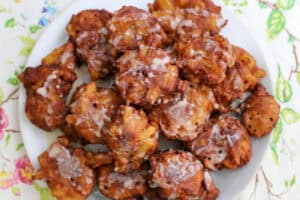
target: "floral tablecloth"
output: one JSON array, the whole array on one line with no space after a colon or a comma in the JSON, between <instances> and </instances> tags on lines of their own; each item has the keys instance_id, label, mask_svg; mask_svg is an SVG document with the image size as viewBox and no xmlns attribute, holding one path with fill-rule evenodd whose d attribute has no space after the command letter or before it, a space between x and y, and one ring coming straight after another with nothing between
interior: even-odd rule
<instances>
[{"instance_id":1,"label":"floral tablecloth","mask_svg":"<svg viewBox=\"0 0 300 200\"><path fill-rule=\"evenodd\" d=\"M267 45L274 58L276 66L270 66L275 88L274 94L281 105L281 111L280 120L273 132L271 143L269 144L267 153L256 175L245 190L241 194L239 198L243 200L253 199L300 199L300 192L296 190L300 188L300 137L300 4L300 0L220 0L216 2L233 10L254 34L256 38ZM59 12L63 11L73 1L69 0L0 0L0 7L0 200L27 199L33 200L37 199L48 200L54 199L44 183L32 180L33 169L27 156L22 141L21 133L18 126L18 114L17 109L19 80L17 76L25 68L24 64L40 34Z\"/></svg>"}]
</instances>

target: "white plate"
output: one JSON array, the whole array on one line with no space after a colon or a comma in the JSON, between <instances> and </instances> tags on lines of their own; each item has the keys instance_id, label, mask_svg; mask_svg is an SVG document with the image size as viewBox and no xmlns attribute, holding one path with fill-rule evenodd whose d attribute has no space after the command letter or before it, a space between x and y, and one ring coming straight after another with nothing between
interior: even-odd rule
<instances>
[{"instance_id":1,"label":"white plate","mask_svg":"<svg viewBox=\"0 0 300 200\"><path fill-rule=\"evenodd\" d=\"M48 54L53 49L64 43L67 39L67 35L65 29L66 25L69 21L72 14L75 14L82 10L92 8L104 8L111 11L114 11L118 9L123 5L132 5L146 9L146 4L153 1L151 0L115 0L111 1L103 0L79 0L57 17L53 23L47 28L34 48L29 58L26 66L35 66L39 65L41 58ZM258 168L268 145L269 137L270 136L257 140L252 138L253 152L252 159L248 165L238 170L233 171L223 170L213 174L214 181L221 192L219 199L225 200L232 199L243 190L254 175ZM23 87L20 91L19 110L20 125L22 132L25 146L29 157L32 162L33 166L37 169L39 165L37 159L38 155L46 149L56 138L60 134L59 132L47 133L34 126L26 117L24 110L26 95ZM230 21L222 32L233 44L243 47L253 54L256 59L259 66L269 72L268 66L274 66L271 59L264 55L268 55L266 49L259 45L246 28L237 18L237 17L225 8L223 8L223 16ZM269 91L273 91L271 81L269 77L262 81L264 85ZM80 80L82 82L82 76Z\"/></svg>"}]
</instances>

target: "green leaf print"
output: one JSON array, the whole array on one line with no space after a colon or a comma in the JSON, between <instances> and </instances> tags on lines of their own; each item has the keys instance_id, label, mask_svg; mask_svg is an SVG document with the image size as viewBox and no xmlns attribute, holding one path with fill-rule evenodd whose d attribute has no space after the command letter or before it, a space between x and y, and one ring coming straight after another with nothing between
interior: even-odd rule
<instances>
[{"instance_id":1,"label":"green leaf print","mask_svg":"<svg viewBox=\"0 0 300 200\"><path fill-rule=\"evenodd\" d=\"M25 70L25 65L20 65L19 68L21 72Z\"/></svg>"},{"instance_id":2,"label":"green leaf print","mask_svg":"<svg viewBox=\"0 0 300 200\"><path fill-rule=\"evenodd\" d=\"M289 181L287 180L284 181L284 186L287 188L289 185Z\"/></svg>"},{"instance_id":3,"label":"green leaf print","mask_svg":"<svg viewBox=\"0 0 300 200\"><path fill-rule=\"evenodd\" d=\"M6 11L6 9L2 6L0 6L0 13L2 13Z\"/></svg>"},{"instance_id":4,"label":"green leaf print","mask_svg":"<svg viewBox=\"0 0 300 200\"><path fill-rule=\"evenodd\" d=\"M246 0L243 1L238 4L240 7L246 7L248 5L248 1Z\"/></svg>"},{"instance_id":5,"label":"green leaf print","mask_svg":"<svg viewBox=\"0 0 300 200\"><path fill-rule=\"evenodd\" d=\"M36 183L33 184L35 189L40 193L40 199L43 200L56 200L56 198L54 198L51 194L50 190L47 188L42 188L41 186Z\"/></svg>"},{"instance_id":6,"label":"green leaf print","mask_svg":"<svg viewBox=\"0 0 300 200\"><path fill-rule=\"evenodd\" d=\"M285 17L282 12L278 9L273 9L275 10L272 10L267 20L267 34L269 39L274 39L278 34L284 30L286 21Z\"/></svg>"},{"instance_id":7,"label":"green leaf print","mask_svg":"<svg viewBox=\"0 0 300 200\"><path fill-rule=\"evenodd\" d=\"M51 194L51 193L48 188L47 188L40 190L40 194L41 200L56 200L56 198L54 198Z\"/></svg>"},{"instance_id":8,"label":"green leaf print","mask_svg":"<svg viewBox=\"0 0 300 200\"><path fill-rule=\"evenodd\" d=\"M23 48L22 48L19 54L20 56L24 56L25 57L29 56L32 50L32 47L28 46L27 46Z\"/></svg>"},{"instance_id":9,"label":"green leaf print","mask_svg":"<svg viewBox=\"0 0 300 200\"><path fill-rule=\"evenodd\" d=\"M279 158L278 154L277 147L275 144L271 143L271 147L270 145L271 148L273 159L276 165L279 165Z\"/></svg>"},{"instance_id":10,"label":"green leaf print","mask_svg":"<svg viewBox=\"0 0 300 200\"><path fill-rule=\"evenodd\" d=\"M38 25L33 25L29 27L30 34L31 33L33 34L37 32L42 28Z\"/></svg>"},{"instance_id":11,"label":"green leaf print","mask_svg":"<svg viewBox=\"0 0 300 200\"><path fill-rule=\"evenodd\" d=\"M2 102L5 96L3 91L1 87L0 89L0 104Z\"/></svg>"},{"instance_id":12,"label":"green leaf print","mask_svg":"<svg viewBox=\"0 0 300 200\"><path fill-rule=\"evenodd\" d=\"M240 9L236 9L235 12L239 14L242 14L244 12Z\"/></svg>"},{"instance_id":13,"label":"green leaf print","mask_svg":"<svg viewBox=\"0 0 300 200\"><path fill-rule=\"evenodd\" d=\"M13 86L18 86L20 82L18 78L19 72L17 71L15 71L14 75L10 77L8 77L10 78L6 81Z\"/></svg>"},{"instance_id":14,"label":"green leaf print","mask_svg":"<svg viewBox=\"0 0 300 200\"><path fill-rule=\"evenodd\" d=\"M286 188L293 187L295 185L296 181L296 176L294 175L290 180L286 180L284 181L284 185Z\"/></svg>"},{"instance_id":15,"label":"green leaf print","mask_svg":"<svg viewBox=\"0 0 300 200\"><path fill-rule=\"evenodd\" d=\"M242 0L244 1L238 0L223 0L223 3L227 6L231 6L234 10L236 13L241 14L243 13L243 8L247 6L248 4L248 0Z\"/></svg>"},{"instance_id":16,"label":"green leaf print","mask_svg":"<svg viewBox=\"0 0 300 200\"><path fill-rule=\"evenodd\" d=\"M291 179L289 183L290 187L294 186L296 182L296 176L294 175L292 179Z\"/></svg>"},{"instance_id":17,"label":"green leaf print","mask_svg":"<svg viewBox=\"0 0 300 200\"><path fill-rule=\"evenodd\" d=\"M16 18L11 18L7 20L6 19L5 26L7 28L11 28L15 27L17 23L15 19Z\"/></svg>"},{"instance_id":18,"label":"green leaf print","mask_svg":"<svg viewBox=\"0 0 300 200\"><path fill-rule=\"evenodd\" d=\"M11 192L12 192L14 196L19 196L21 191L19 187L18 186L14 186L11 188Z\"/></svg>"},{"instance_id":19,"label":"green leaf print","mask_svg":"<svg viewBox=\"0 0 300 200\"><path fill-rule=\"evenodd\" d=\"M11 138L11 134L6 134L5 139L5 145L7 146L10 142Z\"/></svg>"},{"instance_id":20,"label":"green leaf print","mask_svg":"<svg viewBox=\"0 0 300 200\"><path fill-rule=\"evenodd\" d=\"M300 84L300 72L298 72L297 75L296 79L297 77L297 80L298 84Z\"/></svg>"},{"instance_id":21,"label":"green leaf print","mask_svg":"<svg viewBox=\"0 0 300 200\"><path fill-rule=\"evenodd\" d=\"M15 86L19 85L20 82L18 78L14 77L10 77L7 81L9 83L14 86Z\"/></svg>"},{"instance_id":22,"label":"green leaf print","mask_svg":"<svg viewBox=\"0 0 300 200\"><path fill-rule=\"evenodd\" d=\"M28 46L32 46L36 43L35 42L31 37L27 36L19 36L19 38L22 42L23 44Z\"/></svg>"},{"instance_id":23,"label":"green leaf print","mask_svg":"<svg viewBox=\"0 0 300 200\"><path fill-rule=\"evenodd\" d=\"M19 71L15 71L14 74L15 75L10 76L8 80L7 81L8 83L14 86L18 86L20 84L19 77L18 79L19 74L25 70L25 66L24 65L20 65L22 66L19 66Z\"/></svg>"},{"instance_id":24,"label":"green leaf print","mask_svg":"<svg viewBox=\"0 0 300 200\"><path fill-rule=\"evenodd\" d=\"M275 94L275 98L276 96L277 100L283 103L289 102L291 100L292 96L292 88L290 82L287 80L286 80L281 71L281 68L279 64L278 67L278 75L276 83Z\"/></svg>"},{"instance_id":25,"label":"green leaf print","mask_svg":"<svg viewBox=\"0 0 300 200\"><path fill-rule=\"evenodd\" d=\"M21 56L25 56L25 57L29 56L31 52L34 45L35 45L35 41L31 38L28 36L19 36L19 38L21 41L25 46L26 47L22 48L19 54Z\"/></svg>"},{"instance_id":26,"label":"green leaf print","mask_svg":"<svg viewBox=\"0 0 300 200\"><path fill-rule=\"evenodd\" d=\"M277 4L279 7L280 8L286 10L292 9L294 7L296 0L277 0Z\"/></svg>"},{"instance_id":27,"label":"green leaf print","mask_svg":"<svg viewBox=\"0 0 300 200\"><path fill-rule=\"evenodd\" d=\"M299 114L296 112L291 108L284 108L283 110L282 108L281 114L283 119L286 123L290 125L295 123L299 121L300 119L300 114Z\"/></svg>"},{"instance_id":28,"label":"green leaf print","mask_svg":"<svg viewBox=\"0 0 300 200\"><path fill-rule=\"evenodd\" d=\"M271 146L270 146L272 153L275 164L279 165L279 158L277 148L277 144L278 144L283 131L283 125L281 119L279 119L275 128L273 129L272 136Z\"/></svg>"},{"instance_id":29,"label":"green leaf print","mask_svg":"<svg viewBox=\"0 0 300 200\"><path fill-rule=\"evenodd\" d=\"M272 137L272 143L276 144L277 145L281 136L283 130L283 126L282 121L279 117L279 119L274 129L273 128Z\"/></svg>"},{"instance_id":30,"label":"green leaf print","mask_svg":"<svg viewBox=\"0 0 300 200\"><path fill-rule=\"evenodd\" d=\"M258 1L258 4L261 9L267 8L267 6L264 2Z\"/></svg>"},{"instance_id":31,"label":"green leaf print","mask_svg":"<svg viewBox=\"0 0 300 200\"><path fill-rule=\"evenodd\" d=\"M22 143L21 143L17 145L16 150L17 152L24 148L24 144Z\"/></svg>"}]
</instances>

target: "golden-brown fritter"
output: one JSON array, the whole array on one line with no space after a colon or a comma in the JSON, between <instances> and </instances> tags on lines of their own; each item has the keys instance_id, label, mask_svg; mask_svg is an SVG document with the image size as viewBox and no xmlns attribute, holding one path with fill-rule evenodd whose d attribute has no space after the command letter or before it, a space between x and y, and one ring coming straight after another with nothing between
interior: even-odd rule
<instances>
[{"instance_id":1,"label":"golden-brown fritter","mask_svg":"<svg viewBox=\"0 0 300 200\"><path fill-rule=\"evenodd\" d=\"M180 42L176 44L175 48L178 54L177 64L182 68L185 78L192 82L212 85L221 83L225 78L226 70L234 65L235 59L231 45L226 38L220 35L214 35L192 40L185 42Z\"/></svg>"},{"instance_id":2,"label":"golden-brown fritter","mask_svg":"<svg viewBox=\"0 0 300 200\"><path fill-rule=\"evenodd\" d=\"M27 93L26 108L26 113L29 119L37 126L47 131L51 131L60 127L63 123L63 119L66 114L66 98L68 95L73 83L76 79L76 75L74 71L76 66L75 46L70 42L66 42L66 43L55 49L42 59L42 64L36 68L27 68L19 77L24 84Z\"/></svg>"},{"instance_id":3,"label":"golden-brown fritter","mask_svg":"<svg viewBox=\"0 0 300 200\"><path fill-rule=\"evenodd\" d=\"M119 51L123 52L127 50L133 50L137 48L139 44L143 44L148 45L154 47L160 47L167 42L167 37L157 20L144 10L131 6L123 6L120 10L116 11L116 12L108 24L109 33L109 41L112 46Z\"/></svg>"},{"instance_id":4,"label":"golden-brown fritter","mask_svg":"<svg viewBox=\"0 0 300 200\"><path fill-rule=\"evenodd\" d=\"M210 12L216 13L220 13L221 11L221 7L217 6L210 0L155 0L153 4L150 4L150 10L173 10L176 8L186 9L189 8L193 8L197 10L206 10Z\"/></svg>"},{"instance_id":5,"label":"golden-brown fritter","mask_svg":"<svg viewBox=\"0 0 300 200\"><path fill-rule=\"evenodd\" d=\"M222 27L226 25L226 20L222 19L220 7L216 6L210 1L179 1L161 0L157 0L154 4L150 5L150 11L155 18L157 18L162 27L169 36L174 40L179 39L184 40L188 40L192 38L197 38L204 35L214 34L219 33Z\"/></svg>"},{"instance_id":6,"label":"golden-brown fritter","mask_svg":"<svg viewBox=\"0 0 300 200\"><path fill-rule=\"evenodd\" d=\"M61 143L58 142L51 145L48 150L41 154L38 159L40 164L40 169L36 176L46 180L53 196L60 200L85 200L89 195L92 191L95 184L95 176L93 170L87 166L84 162L85 158L80 156L81 154L78 149L72 153Z\"/></svg>"},{"instance_id":7,"label":"golden-brown fritter","mask_svg":"<svg viewBox=\"0 0 300 200\"><path fill-rule=\"evenodd\" d=\"M219 195L220 191L215 185L212 179L208 170L205 170L204 173L204 179L202 185L202 190L201 194L202 194L200 199L207 200L216 200Z\"/></svg>"},{"instance_id":8,"label":"golden-brown fritter","mask_svg":"<svg viewBox=\"0 0 300 200\"><path fill-rule=\"evenodd\" d=\"M212 180L208 172L204 172L203 164L194 156L189 152L168 150L159 154L155 155L150 158L151 170L152 173L151 184L150 186L154 188L158 188L162 197L168 199L172 200L179 199L183 200L198 199L202 199L203 197L214 196L216 197L210 199L215 199L218 195L218 189L214 187Z\"/></svg>"},{"instance_id":9,"label":"golden-brown fritter","mask_svg":"<svg viewBox=\"0 0 300 200\"><path fill-rule=\"evenodd\" d=\"M81 60L87 64L91 79L91 80L95 81L101 78L103 78L107 76L112 73L114 69L113 67L114 55L111 54L111 48L108 43L106 39L101 39L101 34L103 34L96 31L91 31L89 32L82 32L79 37L81 37L76 40L77 48L77 54L80 56ZM102 36L105 37L107 36Z\"/></svg>"},{"instance_id":10,"label":"golden-brown fritter","mask_svg":"<svg viewBox=\"0 0 300 200\"><path fill-rule=\"evenodd\" d=\"M125 100L129 103L140 105L151 105L155 104L161 95L174 91L174 90L179 79L179 73L178 69L173 60L170 54L166 51L159 49L155 49L141 46L139 51L129 51L125 53L122 57L118 59L116 65L119 71L116 78L116 85L120 93Z\"/></svg>"},{"instance_id":11,"label":"golden-brown fritter","mask_svg":"<svg viewBox=\"0 0 300 200\"><path fill-rule=\"evenodd\" d=\"M109 125L107 133L107 146L115 160L115 171L118 172L130 172L128 171L139 169L143 161L147 159L151 154L155 152L158 146L158 128L154 125L150 124L146 115L143 110L138 110L132 107L128 106L120 106L117 115L111 124Z\"/></svg>"},{"instance_id":12,"label":"golden-brown fritter","mask_svg":"<svg viewBox=\"0 0 300 200\"><path fill-rule=\"evenodd\" d=\"M249 134L256 137L262 137L270 133L275 126L279 118L280 110L280 106L276 101L274 97L267 93L266 89L262 85L258 85L251 96L246 100L242 106L242 109L245 109L242 115L242 121L247 129Z\"/></svg>"},{"instance_id":13,"label":"golden-brown fritter","mask_svg":"<svg viewBox=\"0 0 300 200\"><path fill-rule=\"evenodd\" d=\"M156 10L151 12L152 16L156 18L158 21L160 25L171 40L174 41L178 38L177 29L180 23L181 25L184 20L185 20L185 11L180 9L177 9L173 11L171 10Z\"/></svg>"},{"instance_id":14,"label":"golden-brown fritter","mask_svg":"<svg viewBox=\"0 0 300 200\"><path fill-rule=\"evenodd\" d=\"M85 152L86 164L92 168L95 169L105 165L109 165L113 163L113 159L110 153L104 152L92 153L94 152Z\"/></svg>"},{"instance_id":15,"label":"golden-brown fritter","mask_svg":"<svg viewBox=\"0 0 300 200\"><path fill-rule=\"evenodd\" d=\"M63 68L67 68L71 70L74 70L76 66L76 59L75 52L75 48L72 42L68 42L55 49L49 54L44 58L42 60L42 64L44 65L59 66Z\"/></svg>"},{"instance_id":16,"label":"golden-brown fritter","mask_svg":"<svg viewBox=\"0 0 300 200\"><path fill-rule=\"evenodd\" d=\"M74 95L73 99L73 103L71 105L71 113L66 117L66 121L69 125L73 126L76 132L79 136L85 140L90 143L105 143L105 135L106 127L107 123L111 122L112 117L116 112L119 106L122 102L121 98L111 89L97 88L96 82L92 82L78 88Z\"/></svg>"},{"instance_id":17,"label":"golden-brown fritter","mask_svg":"<svg viewBox=\"0 0 300 200\"><path fill-rule=\"evenodd\" d=\"M67 27L68 33L71 39L76 45L76 50L81 60L87 64L90 74L92 80L97 80L106 76L112 72L113 68L112 66L114 57L113 54L114 51L108 43L108 31L106 27L108 21L112 16L112 14L105 10L84 10L78 14L73 16L70 22Z\"/></svg>"},{"instance_id":18,"label":"golden-brown fritter","mask_svg":"<svg viewBox=\"0 0 300 200\"><path fill-rule=\"evenodd\" d=\"M212 90L204 86L196 88L192 88L188 86L183 88L178 92L173 94L172 98L165 96L162 100L160 106L153 111L151 115L151 119L159 124L163 134L169 139L175 139L183 141L190 141L196 138L199 132L207 121L210 116L210 113L213 111L214 101Z\"/></svg>"},{"instance_id":19,"label":"golden-brown fritter","mask_svg":"<svg viewBox=\"0 0 300 200\"><path fill-rule=\"evenodd\" d=\"M75 15L73 15L68 25L67 26L67 31L72 41L76 41L81 33L85 31L89 32L90 31L94 31L107 32L107 30L105 31L104 29L106 25L108 20L112 17L112 14L104 9L100 10L94 10L96 9L92 10L84 10Z\"/></svg>"},{"instance_id":20,"label":"golden-brown fritter","mask_svg":"<svg viewBox=\"0 0 300 200\"><path fill-rule=\"evenodd\" d=\"M77 156L77 155L85 159L85 164L93 169L95 169L103 166L112 164L113 163L113 159L109 152L97 152L97 153L85 151L79 148L78 148L73 151L73 154Z\"/></svg>"},{"instance_id":21,"label":"golden-brown fritter","mask_svg":"<svg viewBox=\"0 0 300 200\"><path fill-rule=\"evenodd\" d=\"M82 142L82 138L76 133L75 127L71 124L69 124L66 120L66 119L65 117L64 123L60 128L60 129L63 133L65 137L69 140L73 142ZM70 108L69 106L67 113L70 114Z\"/></svg>"},{"instance_id":22,"label":"golden-brown fritter","mask_svg":"<svg viewBox=\"0 0 300 200\"><path fill-rule=\"evenodd\" d=\"M167 199L162 197L160 194L160 193L159 189L155 188L148 188L148 191L142 196L144 197L143 200L145 199L148 200L167 200Z\"/></svg>"},{"instance_id":23,"label":"golden-brown fritter","mask_svg":"<svg viewBox=\"0 0 300 200\"><path fill-rule=\"evenodd\" d=\"M207 126L204 131L200 133L198 137L193 141L188 143L188 147L190 151L194 153L203 163L205 167L211 170L215 170L224 167L231 169L235 169L244 165L248 163L251 158L251 142L245 127L241 124L239 120L231 116L223 114L212 120Z\"/></svg>"},{"instance_id":24,"label":"golden-brown fritter","mask_svg":"<svg viewBox=\"0 0 300 200\"><path fill-rule=\"evenodd\" d=\"M107 166L99 168L98 186L100 191L107 197L114 200L125 200L140 196L144 194L148 189L147 184L148 174L147 170L140 170L131 172L126 174L118 173L113 171L113 167Z\"/></svg>"},{"instance_id":25,"label":"golden-brown fritter","mask_svg":"<svg viewBox=\"0 0 300 200\"><path fill-rule=\"evenodd\" d=\"M23 83L26 90L27 97L26 101L25 110L27 116L30 121L38 127L47 131L51 131L63 125L64 121L67 111L66 99L71 89L73 83L76 79L76 75L74 71L68 68L59 68L47 65L42 65L35 68L28 67L22 74L20 74L19 78Z\"/></svg>"},{"instance_id":26,"label":"golden-brown fritter","mask_svg":"<svg viewBox=\"0 0 300 200\"><path fill-rule=\"evenodd\" d=\"M237 98L241 98L245 92L254 89L260 79L264 77L266 73L264 70L258 67L255 60L248 52L241 48L234 46L234 53L236 57L236 61L234 67L227 69L226 77L222 83L218 85L214 88L214 93L216 100L221 106L226 107L232 100Z\"/></svg>"}]
</instances>

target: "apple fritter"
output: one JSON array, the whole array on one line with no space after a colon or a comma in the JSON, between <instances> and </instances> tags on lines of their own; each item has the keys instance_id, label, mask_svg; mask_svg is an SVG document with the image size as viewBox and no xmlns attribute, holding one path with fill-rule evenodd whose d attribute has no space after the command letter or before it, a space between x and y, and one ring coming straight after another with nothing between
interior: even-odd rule
<instances>
[{"instance_id":1,"label":"apple fritter","mask_svg":"<svg viewBox=\"0 0 300 200\"><path fill-rule=\"evenodd\" d=\"M165 93L169 93L175 90L176 85L179 79L179 72L177 67L174 63L173 59L167 51L159 49L155 49L143 46L141 46L138 51L127 51L122 57L117 60L116 65L119 71L116 78L116 85L120 93L125 100L129 103L140 105L152 105L156 103L159 98Z\"/></svg>"},{"instance_id":2,"label":"apple fritter","mask_svg":"<svg viewBox=\"0 0 300 200\"><path fill-rule=\"evenodd\" d=\"M178 57L177 64L181 67L185 77L190 81L196 83L207 84L212 85L221 83L225 78L226 70L234 65L235 59L233 52L233 48L226 38L220 35L216 35L214 36L209 36L192 40L185 42L180 42L176 44L175 49L178 53Z\"/></svg>"},{"instance_id":3,"label":"apple fritter","mask_svg":"<svg viewBox=\"0 0 300 200\"><path fill-rule=\"evenodd\" d=\"M34 68L28 67L23 73L19 75L19 78L23 83L26 90L27 97L26 101L25 110L27 116L30 121L38 127L47 131L51 131L58 128L64 124L64 119L67 113L66 99L72 87L73 82L76 80L76 75L74 71L68 68L58 67L47 65L41 65Z\"/></svg>"},{"instance_id":4,"label":"apple fritter","mask_svg":"<svg viewBox=\"0 0 300 200\"><path fill-rule=\"evenodd\" d=\"M116 12L112 18L108 23L108 28L110 33L109 37L109 41L112 46L119 51L123 52L127 50L135 50L138 46L138 45L142 44L154 47L160 47L168 41L167 37L157 20L144 10L131 6L123 6L120 10L116 11Z\"/></svg>"},{"instance_id":5,"label":"apple fritter","mask_svg":"<svg viewBox=\"0 0 300 200\"><path fill-rule=\"evenodd\" d=\"M77 61L75 53L75 48L72 42L68 42L55 49L48 55L44 58L42 60L42 64L44 65L59 66L63 68L67 68L71 70L74 70L76 66Z\"/></svg>"},{"instance_id":6,"label":"apple fritter","mask_svg":"<svg viewBox=\"0 0 300 200\"><path fill-rule=\"evenodd\" d=\"M213 110L214 103L214 99L213 94L210 88L203 86L196 88L192 88L189 86L183 86L179 91L175 93L170 96L166 96L162 98L160 105L152 111L151 115L151 119L159 124L160 128L162 132L168 139L186 141L190 141L196 138L204 125L205 125L210 116L210 114Z\"/></svg>"},{"instance_id":7,"label":"apple fritter","mask_svg":"<svg viewBox=\"0 0 300 200\"><path fill-rule=\"evenodd\" d=\"M108 166L104 166L99 169L98 184L99 190L107 197L114 200L126 200L141 196L147 192L148 188L147 184L148 178L148 170L139 170L131 172L126 174L114 172L113 167Z\"/></svg>"},{"instance_id":8,"label":"apple fritter","mask_svg":"<svg viewBox=\"0 0 300 200\"><path fill-rule=\"evenodd\" d=\"M150 11L155 18L157 18L162 27L168 35L168 36L174 40L188 40L192 38L196 38L200 37L204 35L211 35L219 33L221 29L226 25L226 20L222 19L220 7L216 6L210 1L183 1L157 0L154 4L150 4Z\"/></svg>"},{"instance_id":9,"label":"apple fritter","mask_svg":"<svg viewBox=\"0 0 300 200\"><path fill-rule=\"evenodd\" d=\"M109 33L107 28L107 24L108 20L112 17L111 13L105 10L85 10L73 16L67 27L67 31L71 39L76 46L76 51L79 56L81 61L87 64L90 74L92 80L97 80L101 78L105 77L113 71L114 51L108 43L108 37Z\"/></svg>"},{"instance_id":10,"label":"apple fritter","mask_svg":"<svg viewBox=\"0 0 300 200\"><path fill-rule=\"evenodd\" d=\"M177 63L179 67L181 67L184 75L188 80L194 83L207 84L212 85L221 83L225 78L226 70L234 65L235 59L232 48L227 39L220 35L216 35L214 36L210 36L204 37L200 39L196 39L185 42L180 42L176 44L175 48L178 53L178 59Z\"/></svg>"},{"instance_id":11,"label":"apple fritter","mask_svg":"<svg viewBox=\"0 0 300 200\"><path fill-rule=\"evenodd\" d=\"M38 177L46 180L53 196L60 200L85 200L89 195L92 191L95 184L95 175L92 169L88 167L85 163L85 158L79 155L84 155L77 150L72 153L67 147L60 143L56 142L50 146L48 150L41 154L38 159L40 164L40 169L38 173L37 172Z\"/></svg>"},{"instance_id":12,"label":"apple fritter","mask_svg":"<svg viewBox=\"0 0 300 200\"><path fill-rule=\"evenodd\" d=\"M164 198L172 200L181 199L181 200L200 199L209 199L208 197L212 197L210 199L215 199L218 195L219 191L215 186L208 172L204 170L202 163L194 156L190 152L168 150L159 154L151 156L150 160L152 176L151 181L151 188L158 188L161 196Z\"/></svg>"},{"instance_id":13,"label":"apple fritter","mask_svg":"<svg viewBox=\"0 0 300 200\"><path fill-rule=\"evenodd\" d=\"M85 140L90 143L105 143L105 133L107 124L110 122L113 116L116 112L118 108L118 106L122 103L122 99L111 89L97 88L96 82L91 82L78 88L73 97L73 101L71 105L71 113L66 117L66 121L69 126L74 127L75 133Z\"/></svg>"},{"instance_id":14,"label":"apple fritter","mask_svg":"<svg viewBox=\"0 0 300 200\"><path fill-rule=\"evenodd\" d=\"M197 10L206 10L210 12L216 13L220 13L221 11L221 7L218 6L213 3L213 1L209 0L155 0L153 4L150 4L150 11L153 10L173 10L176 8L186 9L189 8L193 8Z\"/></svg>"},{"instance_id":15,"label":"apple fritter","mask_svg":"<svg viewBox=\"0 0 300 200\"><path fill-rule=\"evenodd\" d=\"M158 146L158 128L154 125L149 122L147 116L143 110L138 110L133 107L127 106L120 106L117 115L114 119L112 123L108 126L107 135L107 146L111 153L115 161L115 166L114 170L117 172L121 172L125 173L134 170L139 169L144 160L147 160L150 155L155 152Z\"/></svg>"},{"instance_id":16,"label":"apple fritter","mask_svg":"<svg viewBox=\"0 0 300 200\"><path fill-rule=\"evenodd\" d=\"M243 166L248 163L251 158L252 149L250 140L247 132L245 127L241 124L239 120L231 116L225 114L213 119L199 135L196 139L192 141L187 144L189 150L197 156L203 163L205 167L211 170L216 170L225 167L229 169L235 169Z\"/></svg>"},{"instance_id":17,"label":"apple fritter","mask_svg":"<svg viewBox=\"0 0 300 200\"><path fill-rule=\"evenodd\" d=\"M85 31L93 31L108 32L104 30L101 29L104 29L108 20L112 17L111 13L103 9L101 10L92 9L90 10L84 10L75 15L73 15L68 25L67 26L67 31L72 41L76 41L81 33Z\"/></svg>"},{"instance_id":18,"label":"apple fritter","mask_svg":"<svg viewBox=\"0 0 300 200\"><path fill-rule=\"evenodd\" d=\"M245 92L253 90L261 78L265 77L266 72L262 69L258 67L254 58L245 50L234 45L234 53L236 58L236 62L232 68L227 69L226 76L223 82L215 87L213 91L217 102L221 106L220 109L225 109L229 106L230 102L234 99L241 98Z\"/></svg>"},{"instance_id":19,"label":"apple fritter","mask_svg":"<svg viewBox=\"0 0 300 200\"><path fill-rule=\"evenodd\" d=\"M242 106L242 108L244 111L242 115L242 121L248 131L250 135L257 137L262 137L271 133L272 129L275 127L277 122L279 118L280 110L280 106L276 101L274 97L267 93L266 89L261 85L257 85L253 93L246 101Z\"/></svg>"}]
</instances>

